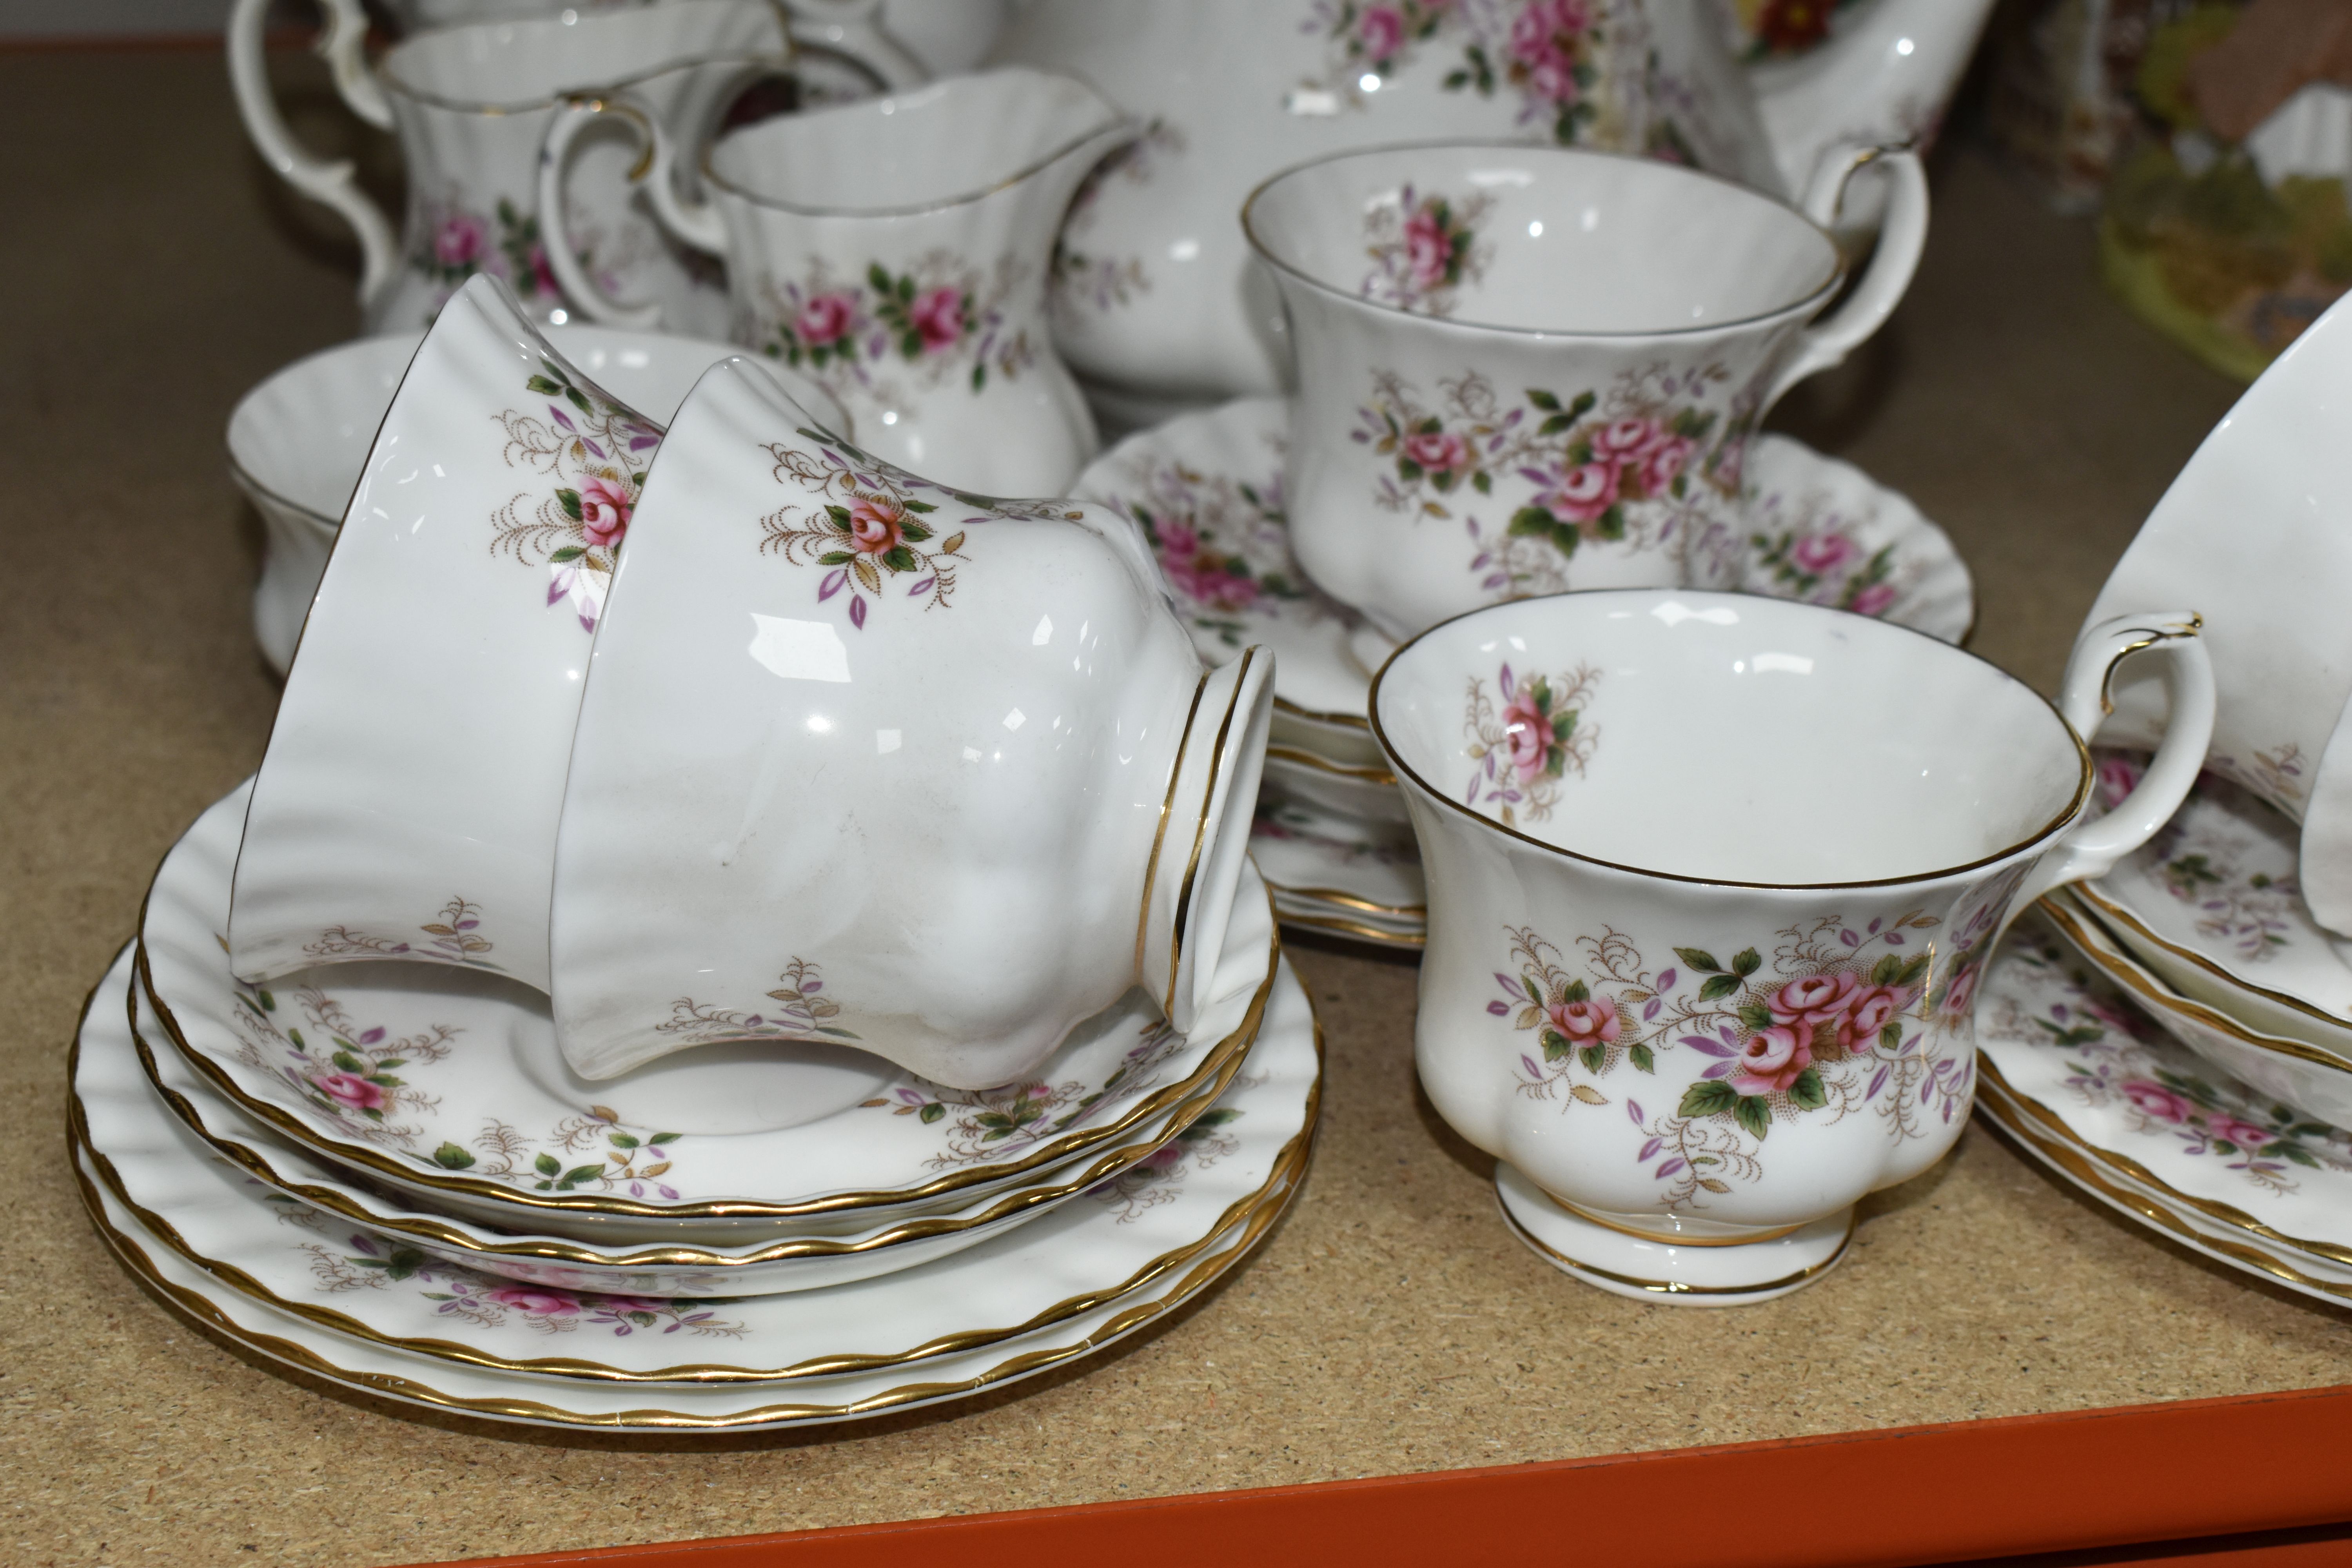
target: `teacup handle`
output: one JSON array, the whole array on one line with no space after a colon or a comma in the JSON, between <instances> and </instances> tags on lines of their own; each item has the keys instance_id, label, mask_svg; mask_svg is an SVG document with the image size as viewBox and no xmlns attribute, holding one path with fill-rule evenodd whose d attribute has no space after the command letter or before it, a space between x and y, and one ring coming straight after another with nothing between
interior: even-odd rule
<instances>
[{"instance_id":1,"label":"teacup handle","mask_svg":"<svg viewBox=\"0 0 2352 1568\"><path fill-rule=\"evenodd\" d=\"M1798 351L1780 374L1761 405L1767 410L1801 380L1838 364L1879 330L1906 293L1924 249L1930 209L1926 176L1917 153L1909 149L1850 144L1824 156L1802 205L1809 218L1833 233L1848 184L1864 166L1882 164L1893 185L1868 267L1831 315L1813 321L1804 331Z\"/></svg>"},{"instance_id":2,"label":"teacup handle","mask_svg":"<svg viewBox=\"0 0 2352 1568\"><path fill-rule=\"evenodd\" d=\"M640 156L629 174L632 183L644 188L660 223L684 242L723 258L726 251L726 227L715 205L706 200L680 201L672 174L677 148L656 116L624 96L606 98L583 95L570 99L551 123L542 144L538 177L538 208L551 234L570 233L562 177L572 143L580 132L605 114L615 115L635 128L641 143ZM583 267L569 244L550 244L544 247L551 271L570 301L587 316L601 322L637 330L655 330L663 325L659 304L625 304L606 295Z\"/></svg>"},{"instance_id":3,"label":"teacup handle","mask_svg":"<svg viewBox=\"0 0 2352 1568\"><path fill-rule=\"evenodd\" d=\"M2155 835L2178 810L2203 766L2216 719L2216 685L2200 617L2194 612L2165 612L2113 618L2085 631L2076 644L2064 679L2059 707L2066 721L2087 742L2112 709L2109 689L2113 672L2123 660L2141 652L2160 654L2168 660L2169 714L2165 733L2147 771L2126 798L2100 817L2077 821L2038 861L2011 905L2020 910L2057 886L2101 875Z\"/></svg>"},{"instance_id":4,"label":"teacup handle","mask_svg":"<svg viewBox=\"0 0 2352 1568\"><path fill-rule=\"evenodd\" d=\"M885 30L878 21L881 0L785 0L790 36L796 47L813 47L845 56L873 76L887 89L895 91L930 80L929 73L917 58Z\"/></svg>"},{"instance_id":5,"label":"teacup handle","mask_svg":"<svg viewBox=\"0 0 2352 1568\"><path fill-rule=\"evenodd\" d=\"M274 172L300 193L334 209L352 226L362 247L362 269L358 292L363 306L376 298L395 274L400 258L394 229L381 209L358 188L352 162L319 160L299 144L286 125L269 87L264 47L264 26L271 0L237 0L227 28L230 76L235 97L247 133ZM378 129L393 129L391 106L362 53L369 23L359 0L319 0L327 24L314 48L330 62L339 93L356 115Z\"/></svg>"}]
</instances>

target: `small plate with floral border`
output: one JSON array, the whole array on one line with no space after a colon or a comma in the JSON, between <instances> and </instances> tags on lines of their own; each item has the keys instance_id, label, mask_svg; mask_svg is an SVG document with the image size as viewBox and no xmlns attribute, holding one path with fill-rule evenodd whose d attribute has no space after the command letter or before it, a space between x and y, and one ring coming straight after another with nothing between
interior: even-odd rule
<instances>
[{"instance_id":1,"label":"small plate with floral border","mask_svg":"<svg viewBox=\"0 0 2352 1568\"><path fill-rule=\"evenodd\" d=\"M1108 504L1137 521L1150 540L1173 600L1204 660L1223 664L1254 644L1271 647L1276 658L1276 742L1313 749L1344 763L1381 765L1364 716L1370 679L1389 645L1350 609L1319 592L1298 569L1288 546L1285 488L1289 413L1285 398L1252 396L1179 417L1122 439L1079 475L1071 495ZM1954 643L1964 639L1975 618L1971 578L1948 537L1907 500L1858 469L1782 435L1761 436L1748 455L1750 534L1737 584L1745 592L1839 607L1892 621Z\"/></svg>"},{"instance_id":2,"label":"small plate with floral border","mask_svg":"<svg viewBox=\"0 0 2352 1568\"><path fill-rule=\"evenodd\" d=\"M2133 952L2180 993L2223 1011L2257 1030L2304 1039L2352 1062L2352 945L2321 929L2305 903L2299 879L2300 828L2283 813L2239 785L2208 773L2165 827L2102 878L2080 885L2080 896ZM2111 799L2128 788L2143 760L2136 752L2101 752L2101 795Z\"/></svg>"},{"instance_id":3,"label":"small plate with floral border","mask_svg":"<svg viewBox=\"0 0 2352 1568\"><path fill-rule=\"evenodd\" d=\"M2040 1142L2064 1147L2106 1182L2126 1184L2175 1215L2198 1215L2200 1224L2273 1256L2300 1258L2311 1268L2352 1278L2352 1134L2252 1089L2195 1055L2130 1004L2116 987L2072 963L2039 916L2022 919L1986 973L1976 1027L1989 1116L2003 1126L2012 1120Z\"/></svg>"},{"instance_id":4,"label":"small plate with floral border","mask_svg":"<svg viewBox=\"0 0 2352 1568\"><path fill-rule=\"evenodd\" d=\"M198 1327L272 1363L407 1406L530 1426L609 1431L750 1431L849 1421L907 1410L1004 1385L1091 1355L1158 1321L1243 1262L1276 1223L1298 1188L1296 1180L1276 1190L1179 1271L1072 1319L980 1349L931 1358L916 1365L793 1384L787 1391L763 1384L612 1384L546 1378L438 1361L339 1334L240 1294L172 1251L99 1184L84 1151L76 1145L76 1172L86 1206L110 1251L152 1293Z\"/></svg>"},{"instance_id":5,"label":"small plate with floral border","mask_svg":"<svg viewBox=\"0 0 2352 1568\"><path fill-rule=\"evenodd\" d=\"M1286 925L1412 951L1423 947L1426 928L1426 891L1417 851L1409 835L1401 837L1392 827L1363 823L1285 797L1270 773L1253 824L1252 854L1272 890L1276 917Z\"/></svg>"},{"instance_id":6,"label":"small plate with floral border","mask_svg":"<svg viewBox=\"0 0 2352 1568\"><path fill-rule=\"evenodd\" d=\"M72 1121L102 1184L151 1237L242 1294L345 1335L447 1362L547 1377L634 1383L772 1383L894 1367L1012 1338L1082 1313L1182 1268L1292 1178L1312 1139L1322 1058L1310 1003L1286 967L1280 972L1265 1043L1225 1097L1158 1153L1094 1189L1091 1197L916 1269L819 1290L730 1300L584 1293L491 1277L392 1245L258 1183L212 1150L173 1116L139 1068L123 1005L129 964L118 960L86 1013L72 1067Z\"/></svg>"},{"instance_id":7,"label":"small plate with floral border","mask_svg":"<svg viewBox=\"0 0 2352 1568\"><path fill-rule=\"evenodd\" d=\"M1251 1041L1261 1020L1278 947L1270 905L1254 870L1246 870L1201 1028L1178 1036L1139 991L1080 1026L1031 1081L989 1091L948 1090L824 1037L822 974L803 964L781 976L772 1038L676 1054L607 1084L576 1079L557 1050L544 995L499 975L436 964L344 963L256 987L231 977L222 936L246 792L243 785L206 811L166 856L147 897L138 952L141 978L171 1042L218 1092L277 1132L429 1205L506 1228L563 1226L596 1239L727 1245L778 1237L816 1215L869 1226L882 1209L965 1205L991 1184L1008 1184L1101 1146L1189 1100Z\"/></svg>"},{"instance_id":8,"label":"small plate with floral border","mask_svg":"<svg viewBox=\"0 0 2352 1568\"><path fill-rule=\"evenodd\" d=\"M927 1263L1034 1218L1139 1164L1168 1141L1171 1127L1190 1131L1203 1112L1190 1101L1138 1129L1114 1148L1092 1151L955 1211L894 1216L877 1226L729 1247L601 1246L565 1237L519 1233L401 1205L237 1111L167 1045L142 989L128 986L132 1043L147 1079L183 1124L220 1156L280 1194L368 1230L389 1250L407 1249L452 1265L557 1289L633 1296L737 1297L827 1287ZM1213 1102L1249 1058L1239 1055L1201 1093Z\"/></svg>"}]
</instances>

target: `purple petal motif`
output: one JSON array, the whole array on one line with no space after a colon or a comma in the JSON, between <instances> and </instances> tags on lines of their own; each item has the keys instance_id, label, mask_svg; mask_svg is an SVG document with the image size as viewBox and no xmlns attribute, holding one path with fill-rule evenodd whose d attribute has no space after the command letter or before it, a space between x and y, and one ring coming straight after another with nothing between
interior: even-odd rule
<instances>
[{"instance_id":1,"label":"purple petal motif","mask_svg":"<svg viewBox=\"0 0 2352 1568\"><path fill-rule=\"evenodd\" d=\"M1673 989L1678 976L1678 970L1670 966L1657 976L1654 988L1661 993Z\"/></svg>"}]
</instances>

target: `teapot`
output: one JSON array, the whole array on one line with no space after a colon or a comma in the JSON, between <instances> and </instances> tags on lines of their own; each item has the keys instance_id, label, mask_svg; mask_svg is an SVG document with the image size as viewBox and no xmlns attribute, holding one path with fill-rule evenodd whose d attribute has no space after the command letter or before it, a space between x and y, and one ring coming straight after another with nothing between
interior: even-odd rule
<instances>
[{"instance_id":1,"label":"teapot","mask_svg":"<svg viewBox=\"0 0 2352 1568\"><path fill-rule=\"evenodd\" d=\"M1410 141L1514 139L1641 153L1697 166L1787 198L1801 197L1843 148L1910 142L1930 131L1990 8L1990 0L1864 0L1827 40L1799 58L1741 64L1733 21L1714 0L1019 0L990 58L1077 75L1147 125L1143 136L1100 169L1069 210L1055 265L1055 343L1108 419L1140 425L1207 402L1280 389L1287 359L1280 308L1269 279L1251 267L1235 215L1254 186L1281 169L1341 150Z\"/></svg>"}]
</instances>

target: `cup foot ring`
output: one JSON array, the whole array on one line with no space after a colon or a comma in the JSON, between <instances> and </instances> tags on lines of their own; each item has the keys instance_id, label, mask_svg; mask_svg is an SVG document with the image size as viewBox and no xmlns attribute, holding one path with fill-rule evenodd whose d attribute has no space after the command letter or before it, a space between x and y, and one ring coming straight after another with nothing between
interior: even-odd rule
<instances>
[{"instance_id":1,"label":"cup foot ring","mask_svg":"<svg viewBox=\"0 0 2352 1568\"><path fill-rule=\"evenodd\" d=\"M1494 1181L1502 1215L1512 1233L1547 1262L1587 1284L1632 1300L1691 1308L1748 1305L1784 1296L1817 1281L1843 1258L1853 1232L1855 1213L1851 1207L1768 1238L1745 1244L1691 1247L1638 1237L1571 1214L1509 1164L1498 1162Z\"/></svg>"}]
</instances>

